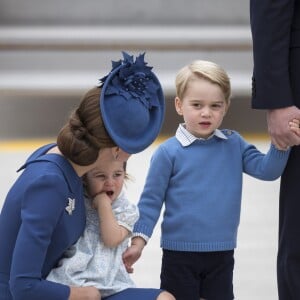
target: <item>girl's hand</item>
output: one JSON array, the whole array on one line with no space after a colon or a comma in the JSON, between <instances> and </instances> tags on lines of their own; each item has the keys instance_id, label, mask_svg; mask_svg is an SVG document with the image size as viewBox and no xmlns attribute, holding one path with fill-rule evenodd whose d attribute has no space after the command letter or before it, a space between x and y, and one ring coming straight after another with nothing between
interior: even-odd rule
<instances>
[{"instance_id":1,"label":"girl's hand","mask_svg":"<svg viewBox=\"0 0 300 300\"><path fill-rule=\"evenodd\" d=\"M111 205L111 201L107 194L104 192L100 192L93 196L93 202L92 202L94 209L96 209L97 210L101 205L106 204L104 205L108 204Z\"/></svg>"}]
</instances>

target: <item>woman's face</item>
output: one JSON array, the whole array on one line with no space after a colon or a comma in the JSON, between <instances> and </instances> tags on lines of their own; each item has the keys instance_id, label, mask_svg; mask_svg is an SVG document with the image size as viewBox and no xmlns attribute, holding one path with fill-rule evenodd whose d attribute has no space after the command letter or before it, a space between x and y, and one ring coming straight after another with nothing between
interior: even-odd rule
<instances>
[{"instance_id":1,"label":"woman's face","mask_svg":"<svg viewBox=\"0 0 300 300\"><path fill-rule=\"evenodd\" d=\"M115 160L121 162L126 162L130 156L131 154L128 153L124 151L118 147L114 147L110 148L104 148L99 150L99 154L97 159L94 165L97 166L101 165L102 162L107 161Z\"/></svg>"},{"instance_id":2,"label":"woman's face","mask_svg":"<svg viewBox=\"0 0 300 300\"><path fill-rule=\"evenodd\" d=\"M126 162L129 158L132 155L124 151L118 147L115 147L114 150L116 152L115 159L122 162Z\"/></svg>"}]
</instances>

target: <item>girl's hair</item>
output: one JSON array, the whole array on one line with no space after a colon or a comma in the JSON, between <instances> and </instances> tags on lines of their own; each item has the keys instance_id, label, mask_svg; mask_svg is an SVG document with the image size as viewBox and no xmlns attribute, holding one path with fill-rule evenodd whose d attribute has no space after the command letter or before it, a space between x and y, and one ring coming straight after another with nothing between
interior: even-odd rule
<instances>
[{"instance_id":1,"label":"girl's hair","mask_svg":"<svg viewBox=\"0 0 300 300\"><path fill-rule=\"evenodd\" d=\"M223 69L218 65L212 62L208 61L201 60L197 60L179 70L177 74L175 82L176 88L176 94L178 98L182 99L187 89L188 83L196 79L203 78L211 82L211 83L219 85L224 95L226 103L229 103L231 95L231 89L230 80L227 74L224 69Z\"/></svg>"},{"instance_id":2,"label":"girl's hair","mask_svg":"<svg viewBox=\"0 0 300 300\"><path fill-rule=\"evenodd\" d=\"M99 101L101 90L99 87L95 87L87 92L84 96L79 105L71 114L68 121L60 131L56 141L59 149L66 158L79 165L84 166L92 164L97 160L100 148L116 147L116 145L109 135L104 125L101 114Z\"/></svg>"}]
</instances>

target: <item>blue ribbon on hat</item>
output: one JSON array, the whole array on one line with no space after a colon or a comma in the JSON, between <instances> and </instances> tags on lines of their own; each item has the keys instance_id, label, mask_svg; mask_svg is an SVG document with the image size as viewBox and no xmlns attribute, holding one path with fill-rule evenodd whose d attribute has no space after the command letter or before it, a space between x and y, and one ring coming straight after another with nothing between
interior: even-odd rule
<instances>
[{"instance_id":1,"label":"blue ribbon on hat","mask_svg":"<svg viewBox=\"0 0 300 300\"><path fill-rule=\"evenodd\" d=\"M137 56L135 62L133 54L132 56L123 51L122 52L124 60L112 61L112 68L111 72L107 75L100 79L101 87L102 87L105 81L110 75L114 71L119 68L119 71L115 74L110 83L107 87L105 91L105 95L121 95L127 100L134 98L142 103L147 109L151 109L153 107L157 107L160 105L157 96L157 92L160 87L157 85L156 81L153 77L152 68L154 67L147 66L147 64L144 60L145 53L141 54Z\"/></svg>"}]
</instances>

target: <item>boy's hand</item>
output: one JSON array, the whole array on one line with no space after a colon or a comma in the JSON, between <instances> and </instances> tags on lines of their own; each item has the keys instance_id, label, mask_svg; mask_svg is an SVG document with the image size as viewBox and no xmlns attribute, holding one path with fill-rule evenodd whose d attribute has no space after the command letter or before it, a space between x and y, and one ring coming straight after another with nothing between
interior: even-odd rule
<instances>
[{"instance_id":1,"label":"boy's hand","mask_svg":"<svg viewBox=\"0 0 300 300\"><path fill-rule=\"evenodd\" d=\"M297 119L293 119L293 120L289 122L290 129L296 134L299 136L300 136L300 120Z\"/></svg>"},{"instance_id":2,"label":"boy's hand","mask_svg":"<svg viewBox=\"0 0 300 300\"><path fill-rule=\"evenodd\" d=\"M132 240L131 246L126 249L122 256L123 262L128 273L133 273L134 270L132 266L140 257L142 253L142 251L146 243L145 240L140 237L134 237Z\"/></svg>"}]
</instances>

